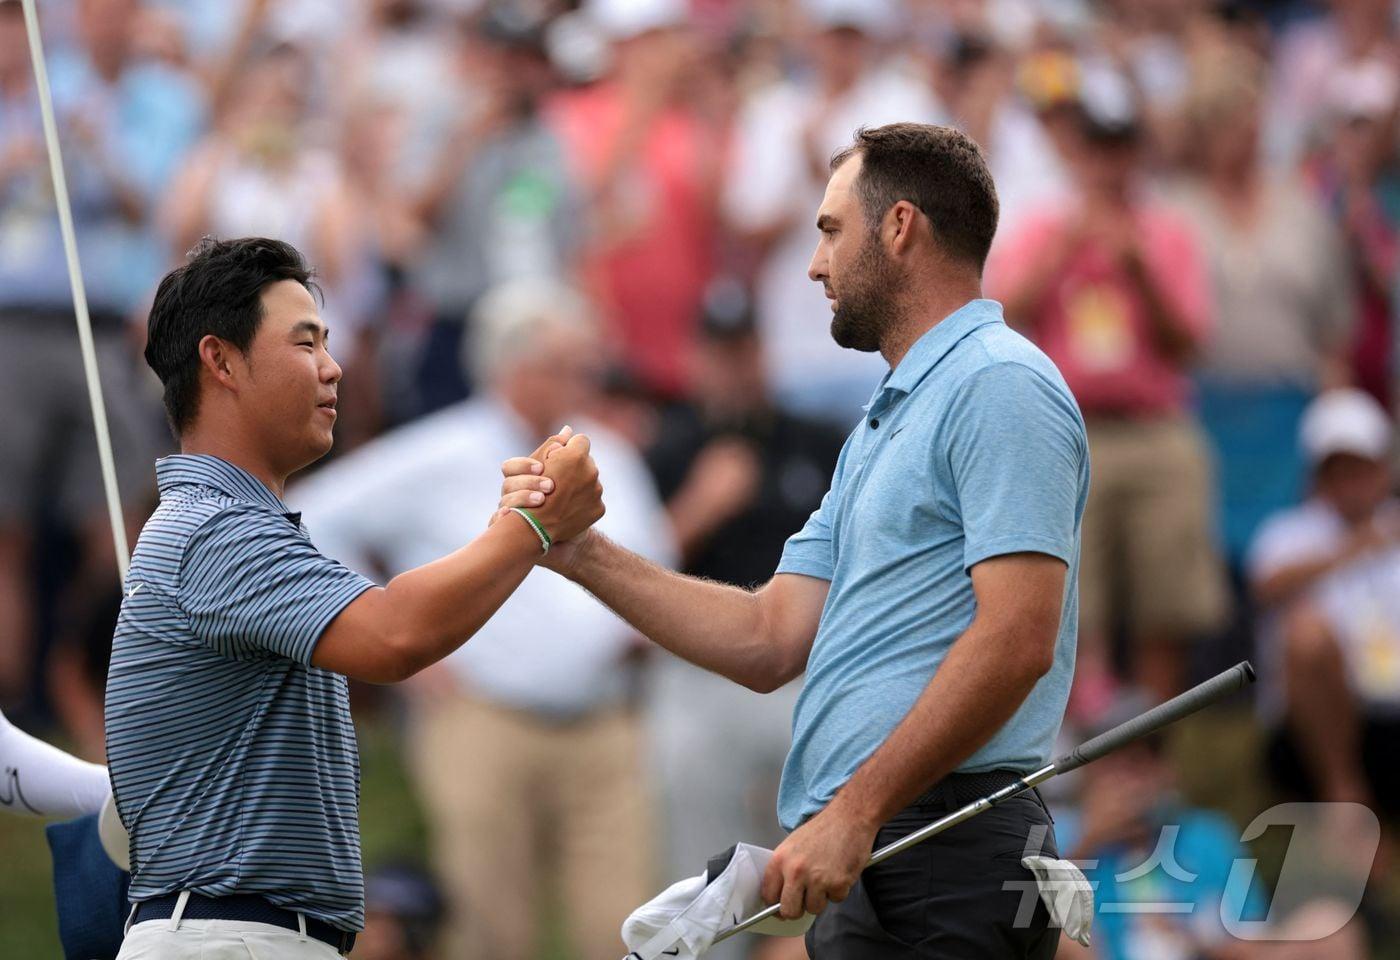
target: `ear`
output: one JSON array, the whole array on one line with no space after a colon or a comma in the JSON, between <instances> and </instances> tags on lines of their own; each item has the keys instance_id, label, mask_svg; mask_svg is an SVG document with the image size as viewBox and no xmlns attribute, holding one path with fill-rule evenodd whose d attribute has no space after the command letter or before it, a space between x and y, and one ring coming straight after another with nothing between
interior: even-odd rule
<instances>
[{"instance_id":1,"label":"ear","mask_svg":"<svg viewBox=\"0 0 1400 960\"><path fill-rule=\"evenodd\" d=\"M202 369L218 383L230 389L236 390L235 373L236 365L242 361L241 354L232 345L218 337L211 334L203 337L196 346Z\"/></svg>"},{"instance_id":2,"label":"ear","mask_svg":"<svg viewBox=\"0 0 1400 960\"><path fill-rule=\"evenodd\" d=\"M885 223L886 236L892 253L898 255L910 252L919 241L919 235L926 217L915 205L905 199L896 202L886 214Z\"/></svg>"}]
</instances>

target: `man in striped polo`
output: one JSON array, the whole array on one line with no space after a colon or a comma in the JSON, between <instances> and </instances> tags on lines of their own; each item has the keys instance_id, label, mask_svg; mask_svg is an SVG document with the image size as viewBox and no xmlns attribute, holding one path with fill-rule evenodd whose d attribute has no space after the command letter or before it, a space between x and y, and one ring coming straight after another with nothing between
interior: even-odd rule
<instances>
[{"instance_id":1,"label":"man in striped polo","mask_svg":"<svg viewBox=\"0 0 1400 960\"><path fill-rule=\"evenodd\" d=\"M400 575L381 588L319 553L281 497L286 479L330 450L340 369L329 353L309 271L296 249L275 240L207 241L161 282L151 313L146 358L164 384L164 402L182 452L156 463L160 500L135 549L114 640L106 703L108 758L118 810L131 835L133 908L120 958L331 957L348 952L365 916L358 822L358 754L348 706L347 677L378 683L397 682L449 654L476 631L523 580L550 539L574 537L602 516L601 490L585 436L574 436L548 460L555 493L536 511L494 525L455 553Z\"/></svg>"}]
</instances>

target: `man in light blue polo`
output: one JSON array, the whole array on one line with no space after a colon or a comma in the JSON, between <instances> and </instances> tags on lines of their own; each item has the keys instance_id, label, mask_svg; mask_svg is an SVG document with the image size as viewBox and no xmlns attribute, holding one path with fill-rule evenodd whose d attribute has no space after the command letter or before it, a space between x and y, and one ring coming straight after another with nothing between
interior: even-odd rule
<instances>
[{"instance_id":1,"label":"man in light blue polo","mask_svg":"<svg viewBox=\"0 0 1400 960\"><path fill-rule=\"evenodd\" d=\"M656 642L684 658L759 691L772 690L806 670L780 792L778 817L791 834L776 852L764 878L764 897L788 918L819 913L807 937L814 958L1049 958L1059 936L1040 907L1030 924L1016 924L1019 892L1031 878L1020 862L1029 841L1055 856L1049 817L1036 795L1020 797L861 874L871 850L1046 763L1068 696L1074 660L1080 522L1088 488L1088 453L1082 418L1061 376L1044 354L1002 322L1000 305L980 298L981 271L998 220L995 189L977 146L956 130L914 123L859 131L853 146L837 155L817 221L821 237L809 271L833 301L832 335L842 347L881 352L891 367L849 438L823 504L788 544L773 580L754 592L686 578L661 570L592 532L550 555L547 565L582 584ZM539 491L530 460L507 462L504 506Z\"/></svg>"}]
</instances>

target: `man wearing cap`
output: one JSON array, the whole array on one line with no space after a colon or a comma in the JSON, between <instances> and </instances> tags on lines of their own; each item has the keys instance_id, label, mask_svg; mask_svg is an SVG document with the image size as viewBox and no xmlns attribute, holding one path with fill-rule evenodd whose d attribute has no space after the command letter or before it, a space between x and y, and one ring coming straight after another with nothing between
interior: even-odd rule
<instances>
[{"instance_id":1,"label":"man wearing cap","mask_svg":"<svg viewBox=\"0 0 1400 960\"><path fill-rule=\"evenodd\" d=\"M1400 503L1393 499L1392 426L1383 409L1367 393L1351 388L1324 392L1306 409L1299 438L1313 471L1312 493L1304 503L1270 518L1254 542L1248 560L1249 585L1265 616L1259 628L1260 708L1273 733L1269 750L1270 770L1281 787L1300 798L1369 803L1392 814L1400 811L1400 782L1393 760L1394 743L1400 735Z\"/></svg>"},{"instance_id":2,"label":"man wearing cap","mask_svg":"<svg viewBox=\"0 0 1400 960\"><path fill-rule=\"evenodd\" d=\"M1088 454L1082 419L1062 378L1044 354L1004 324L999 304L981 298L980 276L998 219L995 189L977 145L951 128L904 123L858 132L855 142L837 155L816 222L820 238L808 272L832 301L831 335L844 347L883 354L890 367L845 445L823 504L788 542L774 578L753 592L669 573L592 534L553 555L552 569L574 579L671 652L756 690L770 691L806 671L779 795L779 821L790 832L766 867L761 892L788 919L817 913L806 944L815 959L1052 957L1057 937L1040 905L1029 922L1017 922L1018 890L1034 878L1020 863L1027 850L1056 856L1049 816L1035 794L1013 800L909 853L862 872L872 850L1046 762L1066 704L1074 661L1079 527L1088 488ZM531 463L525 457L505 465L504 508L538 488Z\"/></svg>"}]
</instances>

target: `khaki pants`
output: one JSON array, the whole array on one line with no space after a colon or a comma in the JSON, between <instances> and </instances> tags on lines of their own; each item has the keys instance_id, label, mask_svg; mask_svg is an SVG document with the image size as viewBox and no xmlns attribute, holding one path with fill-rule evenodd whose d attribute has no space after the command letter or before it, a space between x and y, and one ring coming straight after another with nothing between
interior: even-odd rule
<instances>
[{"instance_id":1,"label":"khaki pants","mask_svg":"<svg viewBox=\"0 0 1400 960\"><path fill-rule=\"evenodd\" d=\"M411 760L432 829L431 847L452 911L444 957L501 960L528 960L536 954L548 907L561 911L572 959L617 960L625 950L619 932L623 919L654 894L652 804L643 776L642 736L636 716L617 708L572 723L554 723L466 697L452 697L416 708Z\"/></svg>"},{"instance_id":2,"label":"khaki pants","mask_svg":"<svg viewBox=\"0 0 1400 960\"><path fill-rule=\"evenodd\" d=\"M172 926L171 920L148 920L131 927L122 944L117 960L285 960L339 960L340 954L327 944L294 931L267 924L239 921L215 920L182 920Z\"/></svg>"},{"instance_id":3,"label":"khaki pants","mask_svg":"<svg viewBox=\"0 0 1400 960\"><path fill-rule=\"evenodd\" d=\"M1223 564L1215 542L1212 465L1199 429L1187 418L1170 417L1153 420L1087 420L1092 482L1083 520L1080 583L1080 631L1100 636L1121 616L1133 640L1146 636L1179 640L1193 639L1220 627L1228 609Z\"/></svg>"}]
</instances>

